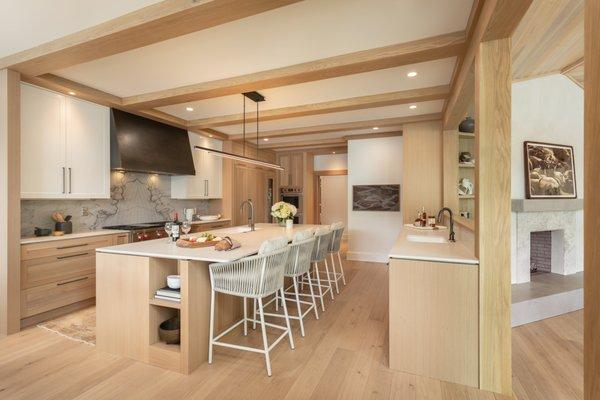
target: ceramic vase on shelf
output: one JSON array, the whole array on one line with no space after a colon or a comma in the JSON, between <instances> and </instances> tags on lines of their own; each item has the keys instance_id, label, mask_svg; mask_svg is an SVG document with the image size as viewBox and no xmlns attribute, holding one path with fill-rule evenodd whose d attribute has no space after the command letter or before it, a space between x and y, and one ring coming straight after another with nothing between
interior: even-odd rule
<instances>
[{"instance_id":1,"label":"ceramic vase on shelf","mask_svg":"<svg viewBox=\"0 0 600 400\"><path fill-rule=\"evenodd\" d=\"M459 130L460 132L469 133L474 133L475 127L475 123L474 119L468 116L459 124Z\"/></svg>"}]
</instances>

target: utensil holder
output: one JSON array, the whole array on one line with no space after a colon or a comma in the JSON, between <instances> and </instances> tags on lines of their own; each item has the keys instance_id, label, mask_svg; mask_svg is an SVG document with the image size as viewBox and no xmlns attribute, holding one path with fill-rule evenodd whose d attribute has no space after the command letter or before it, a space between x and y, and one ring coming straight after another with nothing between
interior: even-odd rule
<instances>
[{"instance_id":1,"label":"utensil holder","mask_svg":"<svg viewBox=\"0 0 600 400\"><path fill-rule=\"evenodd\" d=\"M67 221L63 222L56 222L55 225L55 231L61 231L65 233L65 234L69 234L72 233L73 230L72 223L71 221Z\"/></svg>"}]
</instances>

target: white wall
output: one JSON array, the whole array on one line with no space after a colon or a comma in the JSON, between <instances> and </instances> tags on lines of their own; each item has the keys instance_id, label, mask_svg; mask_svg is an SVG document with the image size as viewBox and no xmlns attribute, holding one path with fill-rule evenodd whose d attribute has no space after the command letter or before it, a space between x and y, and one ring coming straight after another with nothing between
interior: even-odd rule
<instances>
[{"instance_id":1,"label":"white wall","mask_svg":"<svg viewBox=\"0 0 600 400\"><path fill-rule=\"evenodd\" d=\"M583 140L584 130L583 90L565 77L558 74L512 84L512 161L511 165L512 199L525 199L524 157L523 142L532 141L570 145L574 148L576 179L578 197L583 199ZM570 266L565 265L565 269L570 273L581 271L583 267L583 211L578 211L576 221L577 226L576 251L577 255ZM517 273L516 252L517 248L516 227L517 220L516 213L512 213L512 232L511 236L512 264L512 282L516 283Z\"/></svg>"},{"instance_id":2,"label":"white wall","mask_svg":"<svg viewBox=\"0 0 600 400\"><path fill-rule=\"evenodd\" d=\"M327 155L318 155L314 157L314 171L335 170L344 170L348 169L348 154L329 154Z\"/></svg>"},{"instance_id":3,"label":"white wall","mask_svg":"<svg viewBox=\"0 0 600 400\"><path fill-rule=\"evenodd\" d=\"M387 262L389 252L402 227L402 212L352 211L352 186L370 184L402 184L402 137L391 137L362 140L349 140L348 145L348 233L349 237L347 258L353 260Z\"/></svg>"},{"instance_id":4,"label":"white wall","mask_svg":"<svg viewBox=\"0 0 600 400\"><path fill-rule=\"evenodd\" d=\"M568 79L562 75L553 75L545 77L514 83L512 89L512 199L525 199L523 141L539 141L543 142L570 145L574 147L575 167L577 182L578 197L583 199L583 124L584 120L583 99L583 90Z\"/></svg>"}]
</instances>

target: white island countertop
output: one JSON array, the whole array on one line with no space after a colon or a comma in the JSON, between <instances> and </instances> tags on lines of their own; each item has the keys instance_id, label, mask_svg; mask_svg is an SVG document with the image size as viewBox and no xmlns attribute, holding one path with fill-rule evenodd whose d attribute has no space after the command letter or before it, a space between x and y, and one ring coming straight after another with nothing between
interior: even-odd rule
<instances>
[{"instance_id":1,"label":"white island countertop","mask_svg":"<svg viewBox=\"0 0 600 400\"><path fill-rule=\"evenodd\" d=\"M449 263L478 265L479 263L472 250L463 243L458 240L453 243L447 241L449 233L447 229L434 231L429 231L413 229L409 227L403 227L401 232L390 252L389 257L392 259L400 259ZM440 243L434 241L438 240L444 240ZM415 241L415 239L424 241Z\"/></svg>"},{"instance_id":2,"label":"white island countertop","mask_svg":"<svg viewBox=\"0 0 600 400\"><path fill-rule=\"evenodd\" d=\"M95 249L100 253L120 254L124 255L198 261L217 262L228 262L256 254L261 244L266 240L280 236L287 236L290 241L296 231L314 228L317 225L294 225L293 230L288 230L275 224L266 224L258 223L254 232L250 232L248 226L229 227L209 231L214 234L223 237L228 236L240 242L242 247L229 251L217 251L212 247L190 248L181 248L164 238L154 240L144 241ZM200 236L202 233L196 233L189 236Z\"/></svg>"}]
</instances>

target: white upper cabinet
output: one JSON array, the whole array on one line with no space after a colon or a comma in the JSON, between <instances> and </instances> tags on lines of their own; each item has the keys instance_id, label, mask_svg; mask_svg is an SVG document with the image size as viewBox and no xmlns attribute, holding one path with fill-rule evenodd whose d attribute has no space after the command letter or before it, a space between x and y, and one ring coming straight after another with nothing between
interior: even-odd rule
<instances>
[{"instance_id":1,"label":"white upper cabinet","mask_svg":"<svg viewBox=\"0 0 600 400\"><path fill-rule=\"evenodd\" d=\"M68 195L72 198L110 198L110 109L99 105L73 98L66 97L66 157L68 184Z\"/></svg>"},{"instance_id":2,"label":"white upper cabinet","mask_svg":"<svg viewBox=\"0 0 600 400\"><path fill-rule=\"evenodd\" d=\"M26 199L93 198L110 198L110 112L108 108L22 83L21 93L21 197Z\"/></svg>"},{"instance_id":3,"label":"white upper cabinet","mask_svg":"<svg viewBox=\"0 0 600 400\"><path fill-rule=\"evenodd\" d=\"M211 199L222 198L222 159L205 151L194 150L195 145L210 148L217 150L222 150L222 142L217 140L207 138L192 132L188 133L193 156L196 175L192 176L173 176L171 180L171 197L175 199Z\"/></svg>"},{"instance_id":4,"label":"white upper cabinet","mask_svg":"<svg viewBox=\"0 0 600 400\"><path fill-rule=\"evenodd\" d=\"M22 198L64 198L66 191L66 173L65 150L66 145L64 112L65 108L64 96L59 94L24 84L21 87L21 194Z\"/></svg>"}]
</instances>

